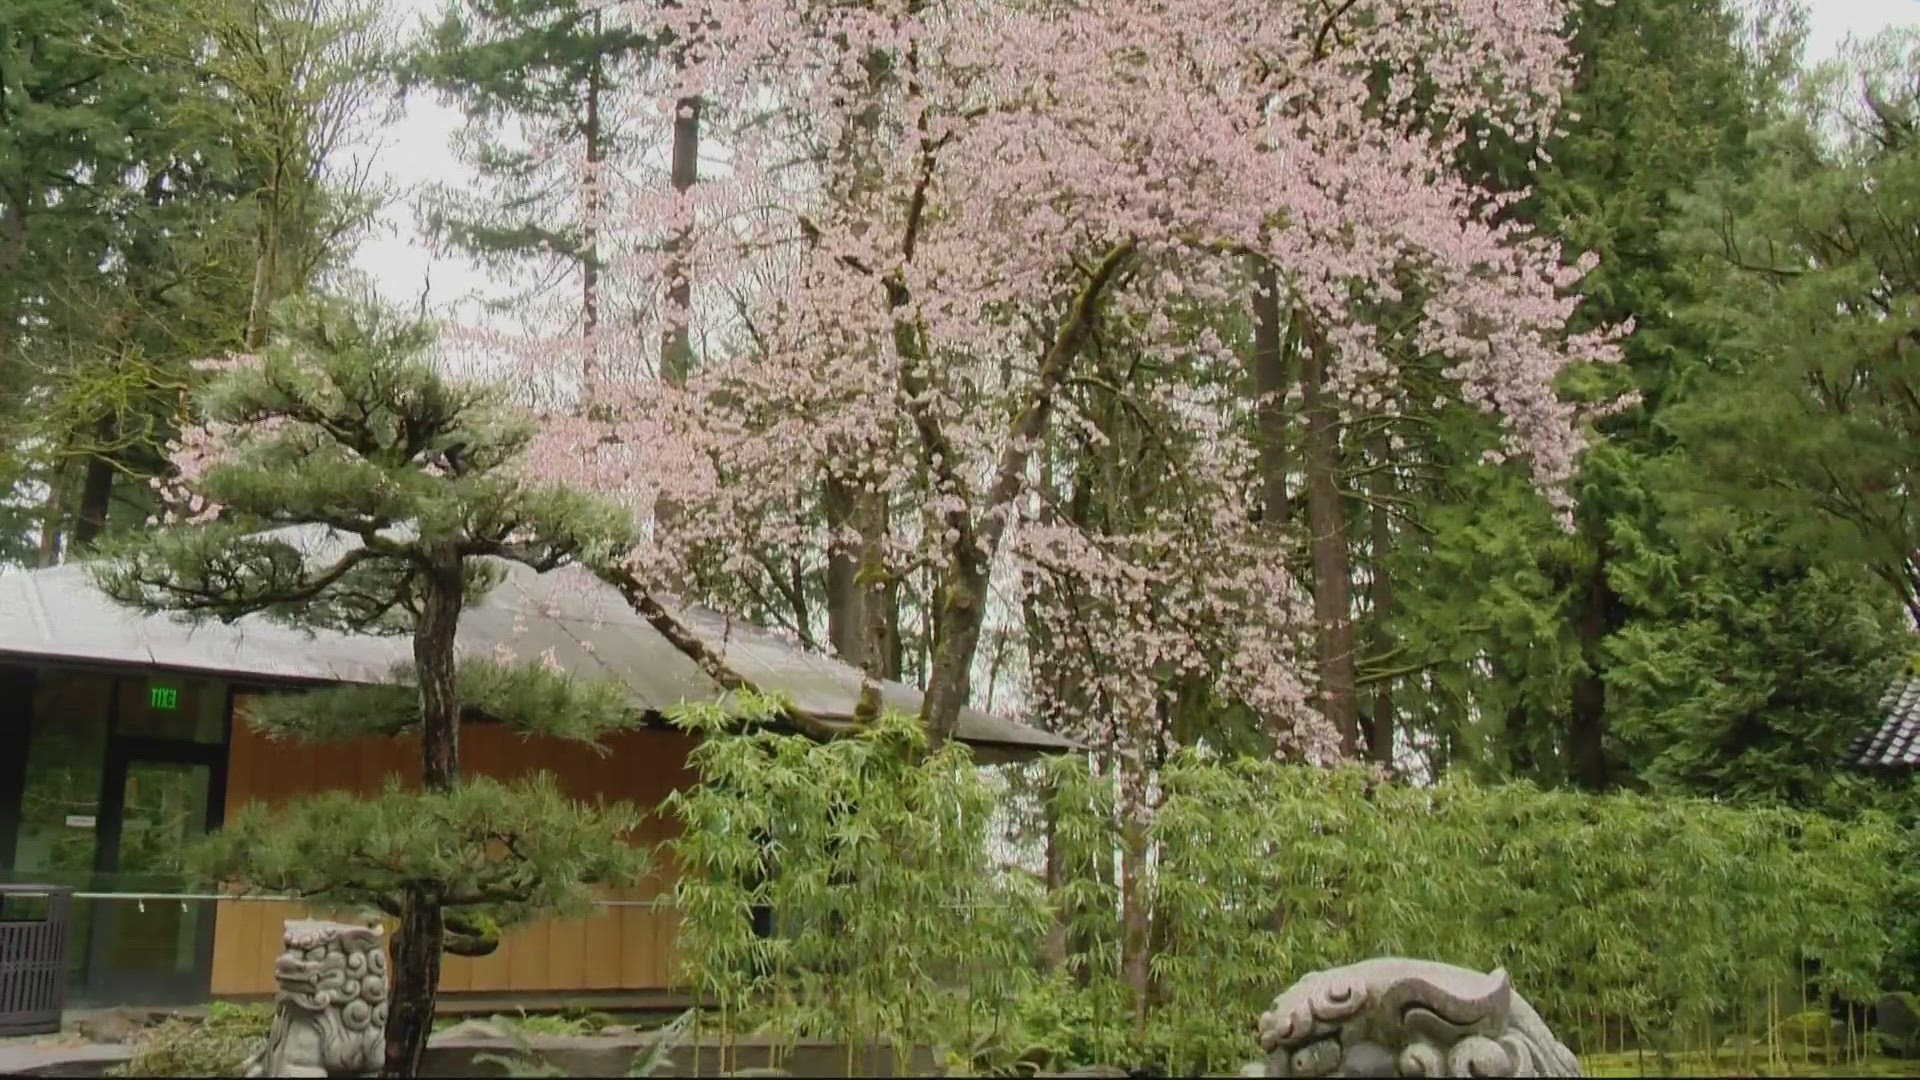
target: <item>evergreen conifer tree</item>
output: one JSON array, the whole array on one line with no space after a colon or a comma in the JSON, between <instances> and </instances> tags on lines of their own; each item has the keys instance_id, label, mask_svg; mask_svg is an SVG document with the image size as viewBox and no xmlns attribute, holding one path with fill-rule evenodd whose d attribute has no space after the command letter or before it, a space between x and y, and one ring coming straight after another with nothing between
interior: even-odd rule
<instances>
[{"instance_id":1,"label":"evergreen conifer tree","mask_svg":"<svg viewBox=\"0 0 1920 1080\"><path fill-rule=\"evenodd\" d=\"M263 354L226 367L200 394L206 426L180 456L180 491L198 504L163 528L108 544L92 568L100 586L121 603L190 620L233 620L255 612L296 626L411 638L413 658L388 685L344 687L267 698L249 719L271 736L310 740L417 735L422 753L416 785L393 781L373 800L339 792L301 799L273 816L254 807L189 860L211 876L265 891L375 907L397 921L384 1076L414 1076L431 1027L443 951L480 956L497 946L499 924L579 905L593 884L631 882L643 871L643 853L623 842L638 820L631 809L585 807L564 797L549 776L507 783L458 775L462 719L498 722L522 733L590 741L641 722L615 683L577 680L543 666L457 656L454 637L463 611L500 583L508 563L544 572L570 564L596 566L628 550L635 540L631 518L618 508L534 478L519 460L532 430L495 387L447 379L424 358L432 330L364 301L295 298L279 306L281 333Z\"/></svg>"}]
</instances>

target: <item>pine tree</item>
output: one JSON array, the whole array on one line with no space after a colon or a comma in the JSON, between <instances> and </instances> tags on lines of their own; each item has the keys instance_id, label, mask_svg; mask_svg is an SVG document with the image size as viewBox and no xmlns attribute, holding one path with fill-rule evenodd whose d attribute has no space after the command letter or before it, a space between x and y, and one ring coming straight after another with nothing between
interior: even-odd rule
<instances>
[{"instance_id":1,"label":"pine tree","mask_svg":"<svg viewBox=\"0 0 1920 1080\"><path fill-rule=\"evenodd\" d=\"M259 889L375 906L398 921L385 1075L414 1076L431 1027L442 951L478 956L497 946L499 924L582 902L589 884L632 881L641 872L642 855L622 842L637 821L629 810L584 808L562 797L548 777L508 784L459 777L459 733L463 719L487 719L524 732L587 741L640 722L616 685L575 681L539 666L457 658L454 638L462 612L498 584L508 563L544 572L569 564L598 565L630 549L636 534L625 511L528 476L519 458L532 432L495 387L450 381L422 358L432 332L364 300L292 298L278 306L281 334L261 356L226 367L199 396L207 425L181 452L180 494L194 500L164 529L107 544L93 570L102 588L122 603L188 620L231 620L256 612L297 626L410 637L413 657L388 686L338 688L268 699L251 720L271 735L305 740L417 734L422 748L418 787L393 785L373 801L338 793L300 800L275 817L251 811L194 860L209 873ZM296 525L340 539L331 551L302 541Z\"/></svg>"},{"instance_id":2,"label":"pine tree","mask_svg":"<svg viewBox=\"0 0 1920 1080\"><path fill-rule=\"evenodd\" d=\"M1920 626L1920 520L1912 499L1920 468L1920 271L1915 255L1916 192L1920 192L1920 49L1913 38L1894 35L1856 59L1808 78L1793 113L1755 139L1764 154L1757 169L1703 189L1672 241L1698 287L1699 301L1688 310L1714 344L1713 360L1695 375L1700 388L1675 419L1676 429L1703 449L1702 462L1723 496L1791 511L1797 520L1795 542L1840 550L1871 569Z\"/></svg>"},{"instance_id":3,"label":"pine tree","mask_svg":"<svg viewBox=\"0 0 1920 1080\"><path fill-rule=\"evenodd\" d=\"M535 280L549 279L556 264L578 279L580 330L590 334L602 319L607 294L601 282L605 260L598 231L607 208L600 197L629 143L613 101L625 74L650 44L616 15L577 0L456 0L447 4L403 65L404 84L429 87L460 106L470 122L459 143L480 184L479 193L438 186L427 193L424 219L440 241L497 269L526 274L530 262ZM574 152L582 159L585 199L566 169ZM561 152L554 155L539 149L544 142Z\"/></svg>"},{"instance_id":4,"label":"pine tree","mask_svg":"<svg viewBox=\"0 0 1920 1080\"><path fill-rule=\"evenodd\" d=\"M1698 375L1715 344L1695 305L1711 281L1685 268L1663 239L1684 216L1685 191L1716 176L1751 173L1763 160L1750 136L1777 110L1799 27L1771 4L1745 8L1722 0L1626 0L1583 3L1575 45L1584 57L1566 134L1554 143L1552 165L1535 175L1497 145L1478 163L1504 186L1535 180L1535 196L1513 208L1515 216L1602 257L1583 285L1582 320L1636 323L1620 368L1563 385L1568 395L1590 400L1630 385L1639 403L1599 420L1599 439L1581 463L1576 533L1563 536L1516 475L1478 463L1494 440L1471 415L1439 415L1419 444L1441 481L1425 489L1414 516L1426 529L1410 530L1389 564L1398 588L1390 633L1419 675L1396 682L1396 699L1455 761L1490 772L1593 787L1671 785L1643 770L1681 754L1689 731L1656 718L1717 710L1715 681L1702 677L1650 687L1644 643L1695 638L1735 595L1763 610L1813 602L1831 606L1789 624L1802 654L1840 657L1856 671L1879 667L1872 634L1850 633L1828 641L1818 628L1845 623L1864 610L1856 576L1827 556L1808 558L1774 506L1753 497L1710 538L1690 527L1707 510L1724 518L1732 487L1703 500L1685 491L1717 445L1677 431L1678 416L1704 398ZM1764 685L1787 645L1764 655L1722 650L1720 678L1751 686ZM1763 693L1753 720L1793 731L1804 715ZM1851 724L1871 722L1844 675L1831 700L1852 702ZM1803 746L1802 766L1817 768L1831 732ZM1721 767L1746 751L1694 747ZM1830 575L1818 589L1787 572Z\"/></svg>"}]
</instances>

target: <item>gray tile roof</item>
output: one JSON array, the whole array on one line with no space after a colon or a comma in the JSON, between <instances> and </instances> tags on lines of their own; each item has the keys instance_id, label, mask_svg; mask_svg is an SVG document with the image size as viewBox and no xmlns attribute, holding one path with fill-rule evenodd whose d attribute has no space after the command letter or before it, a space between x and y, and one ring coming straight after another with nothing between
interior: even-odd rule
<instances>
[{"instance_id":1,"label":"gray tile roof","mask_svg":"<svg viewBox=\"0 0 1920 1080\"><path fill-rule=\"evenodd\" d=\"M148 666L237 677L356 683L380 683L411 654L407 640L292 628L256 615L228 623L186 625L167 615L145 616L116 604L94 587L85 566L69 565L0 575L0 656ZM463 615L456 641L463 653L534 658L548 652L567 670L617 678L628 686L637 707L657 714L687 700L712 700L722 689L691 659L629 606L618 592L585 570L569 568L543 574L513 564L501 586ZM763 691L788 695L797 708L832 727L849 727L862 678L855 668L704 608L659 598L676 620L720 655L729 668ZM955 735L990 759L1070 749L1072 742L1008 719L968 708L962 715ZM352 538L304 527L278 531L318 560L334 558ZM918 710L921 694L910 686L883 683L883 701L904 711Z\"/></svg>"},{"instance_id":2,"label":"gray tile roof","mask_svg":"<svg viewBox=\"0 0 1920 1080\"><path fill-rule=\"evenodd\" d=\"M1920 769L1920 676L1898 679L1889 689L1879 705L1884 719L1878 729L1857 739L1847 754L1848 763L1856 767L1886 769Z\"/></svg>"}]
</instances>

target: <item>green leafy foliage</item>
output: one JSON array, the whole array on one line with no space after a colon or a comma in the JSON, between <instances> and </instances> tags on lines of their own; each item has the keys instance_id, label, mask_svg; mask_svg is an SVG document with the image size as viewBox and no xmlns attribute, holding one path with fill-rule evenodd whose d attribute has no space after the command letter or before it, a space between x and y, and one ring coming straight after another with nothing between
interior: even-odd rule
<instances>
[{"instance_id":1,"label":"green leafy foliage","mask_svg":"<svg viewBox=\"0 0 1920 1080\"><path fill-rule=\"evenodd\" d=\"M284 330L257 365L230 370L203 391L200 400L210 422L234 427L223 454L194 485L196 495L226 509L229 519L132 537L104 547L94 575L105 592L144 611L171 610L189 618L234 618L256 610L301 625L374 633L408 634L417 625L424 549L452 549L471 601L499 582L498 567L476 557L491 556L545 570L569 563L608 560L631 549L637 534L630 514L611 504L529 478L511 468L532 435L528 419L508 408L497 385L446 380L420 353L432 339L426 325L399 317L370 299L293 298L278 307ZM316 524L358 537L362 546L316 565L313 554L263 527Z\"/></svg>"},{"instance_id":2,"label":"green leafy foliage","mask_svg":"<svg viewBox=\"0 0 1920 1080\"><path fill-rule=\"evenodd\" d=\"M1775 170L1781 142L1755 136L1779 120L1805 24L1790 5L1694 0L1577 3L1574 46L1582 65L1564 127L1517 217L1601 258L1582 283L1584 320L1633 323L1624 365L1563 388L1577 401L1630 387L1640 402L1595 422L1596 444L1581 463L1577 531L1559 534L1539 500L1506 470L1478 464L1490 436L1476 417L1443 413L1410 442L1433 469L1385 566L1395 589L1386 690L1434 773L1461 767L1482 778L1631 787L1826 807L1835 749L1879 718L1860 684L1879 678L1895 645L1886 630L1891 603L1863 581L1860 554L1778 499L1753 469L1715 486L1700 483L1712 460L1770 463L1797 407L1790 380L1733 388L1703 377L1727 352L1719 322L1697 305L1723 292L1752 311L1775 305L1764 289L1671 243L1669 231L1691 220L1704 239L1720 222L1692 208L1688 189ZM1496 143L1470 165L1518 183L1527 160ZM1794 338L1797 330L1736 315L1755 342ZM1726 432L1687 422L1693 412L1718 416Z\"/></svg>"},{"instance_id":3,"label":"green leafy foliage","mask_svg":"<svg viewBox=\"0 0 1920 1080\"><path fill-rule=\"evenodd\" d=\"M668 847L682 874L675 888L682 973L689 989L718 1010L723 1044L749 1023L778 1039L833 1038L847 1045L889 1044L902 1056L915 1045L970 1046L992 1025L999 1007L1033 981L1035 950L1047 920L1039 881L995 872L989 848L999 791L972 764L966 747L953 741L930 753L917 721L890 713L854 736L825 743L739 724L776 716L777 702L739 698L727 703L685 706L675 722L703 738L688 760L702 782L671 795L667 805L685 829ZM750 916L757 906L773 911L774 934L756 938Z\"/></svg>"},{"instance_id":4,"label":"green leafy foliage","mask_svg":"<svg viewBox=\"0 0 1920 1080\"><path fill-rule=\"evenodd\" d=\"M686 711L680 722L702 733L697 785L676 795L682 964L689 986L719 1006L723 1027L962 1048L975 1069L1151 1064L1175 1075L1227 1073L1259 1055L1251 1024L1275 994L1308 972L1379 955L1414 955L1486 970L1503 966L1556 1030L1594 1044L1599 1023L1628 1018L1642 1043L1674 1044L1798 997L1809 965L1818 963L1817 986L1863 999L1882 983L1902 835L1889 819L1872 814L1847 823L1805 812L1632 794L1601 796L1453 779L1429 788L1382 782L1357 767L1329 771L1182 749L1160 771L1158 808L1144 834L1153 869L1140 886L1152 945L1147 1000L1136 1000L1121 971L1121 898L1113 867L1123 836L1111 781L1069 757L1045 765L1054 876L1043 900L1030 873L995 861L974 817L988 781L956 751L914 758L914 730L890 720L839 744L741 729L718 706ZM756 938L749 916L757 906L773 909L774 935Z\"/></svg>"},{"instance_id":5,"label":"green leafy foliage","mask_svg":"<svg viewBox=\"0 0 1920 1080\"><path fill-rule=\"evenodd\" d=\"M181 397L194 380L188 364L242 347L255 299L303 289L338 264L371 217L374 200L359 170L321 168L372 114L374 66L367 63L370 4L341 0L21 0L0 16L0 309L0 558L28 563L57 557L64 540L83 548L97 531L142 523L154 509L147 481L167 473L166 446L179 432Z\"/></svg>"},{"instance_id":6,"label":"green leafy foliage","mask_svg":"<svg viewBox=\"0 0 1920 1080\"><path fill-rule=\"evenodd\" d=\"M1253 1053L1245 1029L1191 1019L1255 1015L1272 993L1309 971L1376 955L1417 955L1485 970L1502 966L1551 1023L1576 1030L1588 1016L1631 1016L1643 1038L1663 1037L1797 986L1805 959L1818 959L1824 986L1862 998L1878 986L1888 942L1883 919L1897 882L1889 864L1899 837L1889 821L1874 816L1853 824L1785 810L1741 810L1702 801L1544 791L1525 784L1486 787L1455 781L1428 788L1373 783L1362 770L1315 771L1259 761L1212 762L1184 752L1163 772L1164 801L1150 833L1159 857L1152 895L1166 946L1154 962L1159 990L1182 1005L1150 1012L1147 1037L1174 1069L1229 1068Z\"/></svg>"},{"instance_id":7,"label":"green leafy foliage","mask_svg":"<svg viewBox=\"0 0 1920 1080\"><path fill-rule=\"evenodd\" d=\"M426 189L420 209L423 221L438 240L496 270L549 278L555 265L592 275L605 260L595 249L596 228L601 227L555 159L529 150L526 137L580 149L588 163L630 162L637 144L615 99L624 81L655 46L624 21L580 0L463 0L446 4L430 19L400 68L406 87L431 89L463 111L469 123L455 144L478 181L465 187L436 185ZM517 128L522 138L501 137Z\"/></svg>"}]
</instances>

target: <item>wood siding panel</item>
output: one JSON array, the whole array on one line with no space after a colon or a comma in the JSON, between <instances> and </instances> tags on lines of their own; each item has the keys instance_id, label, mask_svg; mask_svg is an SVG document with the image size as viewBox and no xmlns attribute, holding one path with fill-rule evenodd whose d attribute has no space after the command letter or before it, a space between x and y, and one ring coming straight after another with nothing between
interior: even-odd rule
<instances>
[{"instance_id":1,"label":"wood siding panel","mask_svg":"<svg viewBox=\"0 0 1920 1080\"><path fill-rule=\"evenodd\" d=\"M604 908L584 919L544 921L506 931L500 949L486 958L445 957L440 988L446 992L566 992L582 990L665 990L672 972L670 917L641 907ZM566 794L587 802L629 801L651 812L668 793L690 780L685 761L689 740L675 731L630 732L610 739L606 756L579 745L551 739L526 739L491 725L466 725L460 731L463 773L509 779L544 770L553 774ZM226 818L230 822L249 802L277 806L296 796L334 787L372 796L391 774L407 781L419 771L417 739L374 739L315 746L271 742L243 722L244 695L236 694L236 713L230 750ZM212 993L221 996L273 994L272 962L280 952L283 921L312 915L303 905L257 901L224 901L217 904ZM660 867L643 888L611 891L626 900L650 897L671 886L671 873ZM678 830L652 812L641 837L650 841Z\"/></svg>"}]
</instances>

